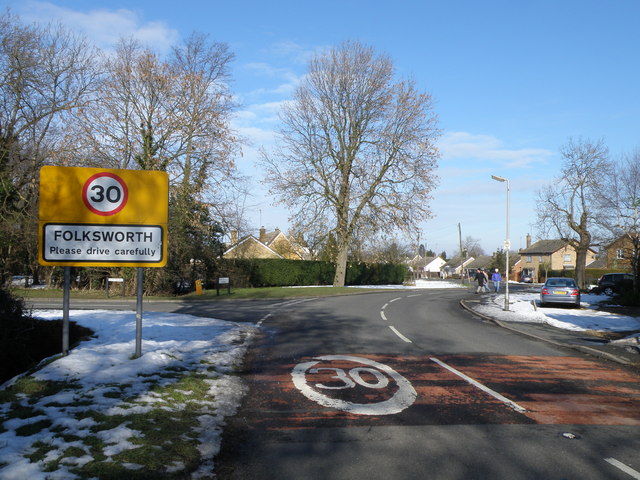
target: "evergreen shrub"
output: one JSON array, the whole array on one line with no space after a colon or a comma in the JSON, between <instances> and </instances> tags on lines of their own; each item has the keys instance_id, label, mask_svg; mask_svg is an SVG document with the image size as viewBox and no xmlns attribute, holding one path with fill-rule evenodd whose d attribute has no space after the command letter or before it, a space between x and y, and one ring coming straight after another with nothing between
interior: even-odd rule
<instances>
[{"instance_id":1,"label":"evergreen shrub","mask_svg":"<svg viewBox=\"0 0 640 480\"><path fill-rule=\"evenodd\" d=\"M335 266L332 262L318 261L308 261L277 259L222 259L218 265L218 277L230 277L233 287L239 288L254 287L316 285L331 285L335 274ZM383 264L350 263L347 268L346 285L365 285L402 284L406 274L406 269L405 265ZM215 285L207 285L208 289Z\"/></svg>"}]
</instances>

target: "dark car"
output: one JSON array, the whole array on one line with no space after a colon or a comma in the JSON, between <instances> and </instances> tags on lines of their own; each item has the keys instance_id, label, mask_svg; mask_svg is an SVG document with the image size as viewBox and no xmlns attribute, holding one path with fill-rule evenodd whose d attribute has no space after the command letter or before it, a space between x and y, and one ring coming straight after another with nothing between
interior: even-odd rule
<instances>
[{"instance_id":1,"label":"dark car","mask_svg":"<svg viewBox=\"0 0 640 480\"><path fill-rule=\"evenodd\" d=\"M557 304L569 304L580 308L580 291L574 279L568 278L549 278L544 284L541 290L540 297L540 305L545 306L552 303Z\"/></svg>"},{"instance_id":2,"label":"dark car","mask_svg":"<svg viewBox=\"0 0 640 480\"><path fill-rule=\"evenodd\" d=\"M633 275L626 273L610 273L602 276L598 281L598 291L610 296L615 293L619 293L623 290L633 288Z\"/></svg>"}]
</instances>

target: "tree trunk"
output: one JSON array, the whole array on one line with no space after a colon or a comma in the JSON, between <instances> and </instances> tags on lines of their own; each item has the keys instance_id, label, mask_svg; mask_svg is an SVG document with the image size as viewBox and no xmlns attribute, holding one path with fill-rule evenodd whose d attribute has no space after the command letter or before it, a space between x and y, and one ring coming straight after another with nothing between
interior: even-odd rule
<instances>
[{"instance_id":1,"label":"tree trunk","mask_svg":"<svg viewBox=\"0 0 640 480\"><path fill-rule=\"evenodd\" d=\"M341 287L345 285L346 273L347 268L348 248L348 244L341 243L338 249L337 257L336 262L336 271L335 276L333 282L333 287Z\"/></svg>"},{"instance_id":2,"label":"tree trunk","mask_svg":"<svg viewBox=\"0 0 640 480\"><path fill-rule=\"evenodd\" d=\"M576 271L575 269L576 277L576 282L581 290L585 288L585 274L587 251L587 247L579 247L576 251Z\"/></svg>"}]
</instances>

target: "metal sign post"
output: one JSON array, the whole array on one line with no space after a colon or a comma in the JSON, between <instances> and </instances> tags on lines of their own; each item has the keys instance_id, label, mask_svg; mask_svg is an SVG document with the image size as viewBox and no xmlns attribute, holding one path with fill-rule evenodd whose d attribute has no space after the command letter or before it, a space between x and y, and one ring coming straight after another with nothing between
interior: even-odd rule
<instances>
[{"instance_id":1,"label":"metal sign post","mask_svg":"<svg viewBox=\"0 0 640 480\"><path fill-rule=\"evenodd\" d=\"M69 346L69 324L70 290L70 267L65 265L64 270L64 279L63 302L63 311L62 354L66 356L68 354Z\"/></svg>"},{"instance_id":2,"label":"metal sign post","mask_svg":"<svg viewBox=\"0 0 640 480\"><path fill-rule=\"evenodd\" d=\"M136 330L135 353L135 358L139 358L141 356L142 348L142 331L143 293L144 269L141 267L137 267L137 290L136 313Z\"/></svg>"}]
</instances>

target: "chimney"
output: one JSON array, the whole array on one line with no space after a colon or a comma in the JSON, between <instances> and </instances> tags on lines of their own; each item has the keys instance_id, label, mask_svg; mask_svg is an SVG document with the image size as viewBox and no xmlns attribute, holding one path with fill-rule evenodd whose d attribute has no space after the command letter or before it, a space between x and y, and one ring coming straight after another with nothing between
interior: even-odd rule
<instances>
[{"instance_id":1,"label":"chimney","mask_svg":"<svg viewBox=\"0 0 640 480\"><path fill-rule=\"evenodd\" d=\"M531 246L531 235L529 234L527 234L526 239L526 248L530 248Z\"/></svg>"},{"instance_id":2,"label":"chimney","mask_svg":"<svg viewBox=\"0 0 640 480\"><path fill-rule=\"evenodd\" d=\"M267 240L266 234L266 230L264 226L262 226L259 231L259 241L263 243L266 243L266 238Z\"/></svg>"},{"instance_id":3,"label":"chimney","mask_svg":"<svg viewBox=\"0 0 640 480\"><path fill-rule=\"evenodd\" d=\"M238 231L234 229L234 230L231 231L231 244L236 244L238 239Z\"/></svg>"}]
</instances>

